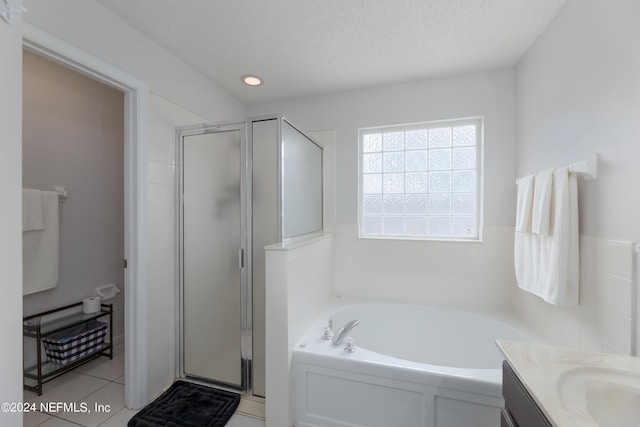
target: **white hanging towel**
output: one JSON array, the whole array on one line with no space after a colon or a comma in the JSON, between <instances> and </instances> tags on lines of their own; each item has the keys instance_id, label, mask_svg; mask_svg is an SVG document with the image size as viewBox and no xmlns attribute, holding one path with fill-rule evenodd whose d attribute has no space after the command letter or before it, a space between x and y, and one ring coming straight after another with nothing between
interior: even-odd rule
<instances>
[{"instance_id":1,"label":"white hanging towel","mask_svg":"<svg viewBox=\"0 0 640 427\"><path fill-rule=\"evenodd\" d=\"M557 168L553 175L552 196L550 206L550 214L549 235L532 234L516 232L514 251L514 263L518 285L522 289L530 292L550 303L556 305L577 305L579 301L579 239L578 214L577 181L575 175L571 174L568 167Z\"/></svg>"},{"instance_id":2,"label":"white hanging towel","mask_svg":"<svg viewBox=\"0 0 640 427\"><path fill-rule=\"evenodd\" d=\"M516 218L516 231L530 233L531 231L531 221L532 207L534 188L534 175L531 175L521 178L517 182L518 188L517 195Z\"/></svg>"},{"instance_id":3,"label":"white hanging towel","mask_svg":"<svg viewBox=\"0 0 640 427\"><path fill-rule=\"evenodd\" d=\"M535 175L534 184L534 189L532 207L532 220L531 231L533 234L550 235L551 203L555 168L543 171Z\"/></svg>"},{"instance_id":4,"label":"white hanging towel","mask_svg":"<svg viewBox=\"0 0 640 427\"><path fill-rule=\"evenodd\" d=\"M43 230L45 226L44 223L44 219L42 197L41 191L34 189L22 189L22 230L26 231Z\"/></svg>"},{"instance_id":5,"label":"white hanging towel","mask_svg":"<svg viewBox=\"0 0 640 427\"><path fill-rule=\"evenodd\" d=\"M41 191L44 221L44 230L23 231L23 294L25 295L57 287L59 280L59 211L58 193L53 191Z\"/></svg>"}]
</instances>

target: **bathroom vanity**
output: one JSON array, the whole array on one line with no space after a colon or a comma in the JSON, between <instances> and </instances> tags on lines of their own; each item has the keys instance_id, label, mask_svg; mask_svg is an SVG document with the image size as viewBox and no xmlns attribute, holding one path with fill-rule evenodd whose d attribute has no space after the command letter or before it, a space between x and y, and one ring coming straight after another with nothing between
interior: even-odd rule
<instances>
[{"instance_id":1,"label":"bathroom vanity","mask_svg":"<svg viewBox=\"0 0 640 427\"><path fill-rule=\"evenodd\" d=\"M591 352L527 343L500 341L496 344L506 358L503 367L503 393L505 404L501 418L501 427L637 427L640 413L640 358L625 355Z\"/></svg>"},{"instance_id":2,"label":"bathroom vanity","mask_svg":"<svg viewBox=\"0 0 640 427\"><path fill-rule=\"evenodd\" d=\"M24 389L30 390L42 395L42 387L44 383L56 377L90 361L102 355L113 358L113 304L101 304L100 309L93 313L82 313L83 302L79 302L52 310L24 317L23 322L23 336L33 338L35 342L36 362L34 366L24 367ZM42 345L48 338L53 348L51 351L57 354L49 360L43 360ZM98 322L102 318L108 318L108 323ZM104 341L108 328L109 340ZM53 361L54 357L58 357L57 363ZM59 343L59 349L54 348ZM76 336L70 335L75 332Z\"/></svg>"},{"instance_id":3,"label":"bathroom vanity","mask_svg":"<svg viewBox=\"0 0 640 427\"><path fill-rule=\"evenodd\" d=\"M502 410L501 415L501 427L551 427L552 425L517 376L510 365L506 360L503 364L503 396L505 400L505 406Z\"/></svg>"}]
</instances>

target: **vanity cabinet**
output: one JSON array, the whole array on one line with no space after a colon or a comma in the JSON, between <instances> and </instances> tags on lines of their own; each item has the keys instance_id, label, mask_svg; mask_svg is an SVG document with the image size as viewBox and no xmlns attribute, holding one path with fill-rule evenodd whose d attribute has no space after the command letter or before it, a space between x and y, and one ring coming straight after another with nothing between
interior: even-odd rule
<instances>
[{"instance_id":1,"label":"vanity cabinet","mask_svg":"<svg viewBox=\"0 0 640 427\"><path fill-rule=\"evenodd\" d=\"M505 404L501 414L501 427L552 427L552 425L543 413L517 376L512 368L506 360L503 364L503 383L502 387Z\"/></svg>"}]
</instances>

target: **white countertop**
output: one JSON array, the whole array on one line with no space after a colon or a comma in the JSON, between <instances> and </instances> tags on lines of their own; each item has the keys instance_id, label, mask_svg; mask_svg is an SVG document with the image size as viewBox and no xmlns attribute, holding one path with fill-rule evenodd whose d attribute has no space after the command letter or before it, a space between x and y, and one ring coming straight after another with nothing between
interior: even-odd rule
<instances>
[{"instance_id":1,"label":"white countertop","mask_svg":"<svg viewBox=\"0 0 640 427\"><path fill-rule=\"evenodd\" d=\"M519 378L551 423L557 427L602 427L589 414L584 403L584 397L569 387L561 387L562 379L568 378L575 369L601 369L605 372L614 372L629 373L632 382L640 379L640 358L622 355L591 352L528 343L514 342L498 340L496 344Z\"/></svg>"}]
</instances>

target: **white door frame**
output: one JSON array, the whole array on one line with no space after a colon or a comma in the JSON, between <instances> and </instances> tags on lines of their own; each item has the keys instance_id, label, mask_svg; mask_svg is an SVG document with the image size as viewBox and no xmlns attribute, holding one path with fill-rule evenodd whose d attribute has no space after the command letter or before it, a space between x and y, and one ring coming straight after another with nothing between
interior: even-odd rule
<instances>
[{"instance_id":1,"label":"white door frame","mask_svg":"<svg viewBox=\"0 0 640 427\"><path fill-rule=\"evenodd\" d=\"M128 261L128 268L124 270L125 320L125 403L128 408L139 409L148 402L148 290L146 212L147 188L147 172L148 105L149 91L146 83L26 23L23 23L23 47L49 59L67 66L102 83L120 90L125 94L124 146L125 218L125 257Z\"/></svg>"}]
</instances>

